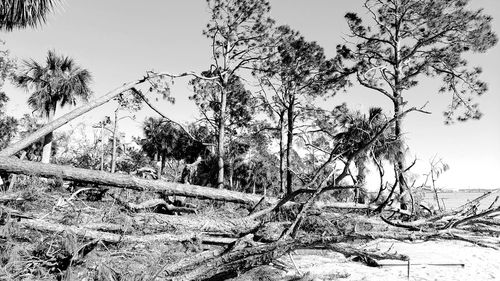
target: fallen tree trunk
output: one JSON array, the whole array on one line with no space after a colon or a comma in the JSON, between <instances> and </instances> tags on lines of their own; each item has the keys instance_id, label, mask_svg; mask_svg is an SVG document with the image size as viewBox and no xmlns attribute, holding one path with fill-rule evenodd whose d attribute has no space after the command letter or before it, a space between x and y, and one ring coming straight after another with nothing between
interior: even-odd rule
<instances>
[{"instance_id":1,"label":"fallen tree trunk","mask_svg":"<svg viewBox=\"0 0 500 281\"><path fill-rule=\"evenodd\" d=\"M166 196L175 195L201 199L207 199L251 205L257 204L262 198L261 196L239 192L222 189L217 189L208 187L154 180L149 180L121 174L114 174L102 171L98 171L53 164L46 164L13 158L0 156L0 171L15 174L21 174L44 177L92 183L107 186L143 191L159 192ZM330 207L345 208L344 203L330 203ZM275 198L268 198L268 202L272 204L279 201Z\"/></svg>"},{"instance_id":2,"label":"fallen tree trunk","mask_svg":"<svg viewBox=\"0 0 500 281\"><path fill-rule=\"evenodd\" d=\"M460 240L484 247L496 249L500 249L500 238L493 237L489 237L482 235L471 235L471 233L467 231L456 229L446 229L448 230L432 231L427 232L405 231L400 233L388 232L390 231L382 232L359 232L348 234L345 236L354 239L362 239L366 240L383 239L389 239L403 241L414 241L445 240Z\"/></svg>"},{"instance_id":3,"label":"fallen tree trunk","mask_svg":"<svg viewBox=\"0 0 500 281\"><path fill-rule=\"evenodd\" d=\"M321 249L330 250L334 252L340 253L348 257L355 256L365 257L369 257L373 259L382 260L401 260L405 261L410 258L406 255L396 253L392 254L387 252L381 252L357 248L345 243L335 243L337 244L329 243L324 243L318 242L318 244L305 247L305 249Z\"/></svg>"},{"instance_id":4,"label":"fallen tree trunk","mask_svg":"<svg viewBox=\"0 0 500 281\"><path fill-rule=\"evenodd\" d=\"M44 220L32 219L18 221L18 225L24 228L40 231L59 233L66 232L71 232L78 236L90 239L95 239L110 243L142 243L165 242L177 242L188 241L197 239L204 243L217 244L229 244L237 240L233 238L216 237L212 237L193 232L189 233L177 234L166 233L145 235L141 236L127 235L123 235L94 230L82 227L65 225L49 222Z\"/></svg>"},{"instance_id":5,"label":"fallen tree trunk","mask_svg":"<svg viewBox=\"0 0 500 281\"><path fill-rule=\"evenodd\" d=\"M170 231L175 228L179 231L195 231L210 234L215 234L227 236L240 236L252 232L258 228L261 224L260 222L246 218L227 218L225 219L191 215L181 216L174 216L158 214L139 213L133 215L134 226L145 228L153 228L157 231Z\"/></svg>"},{"instance_id":6,"label":"fallen tree trunk","mask_svg":"<svg viewBox=\"0 0 500 281\"><path fill-rule=\"evenodd\" d=\"M170 214L179 213L192 213L196 214L197 213L196 209L192 208L175 206L166 202L165 200L161 199L152 199L142 202L138 204L126 201L118 196L110 194L113 199L120 205L130 211L134 212L138 212L151 210L156 213L161 213L165 214L166 213Z\"/></svg>"},{"instance_id":7,"label":"fallen tree trunk","mask_svg":"<svg viewBox=\"0 0 500 281\"><path fill-rule=\"evenodd\" d=\"M368 204L364 204L348 202L337 202L333 203L329 203L321 207L323 208L327 208L346 209L351 209L368 210L372 210L372 211L376 210L379 206L380 205ZM411 212L407 210L405 210L392 206L385 206L383 210L396 212L402 214L410 216Z\"/></svg>"},{"instance_id":8,"label":"fallen tree trunk","mask_svg":"<svg viewBox=\"0 0 500 281\"><path fill-rule=\"evenodd\" d=\"M102 171L97 171L52 164L45 164L7 157L0 157L0 171L16 174L22 174L53 178L60 178L64 180L69 180L87 182L95 184L142 191L162 192L165 195L178 195L202 199L207 199L246 204L255 204L261 200L260 196L221 189L170 182L141 179L127 175L117 174L113 174Z\"/></svg>"}]
</instances>

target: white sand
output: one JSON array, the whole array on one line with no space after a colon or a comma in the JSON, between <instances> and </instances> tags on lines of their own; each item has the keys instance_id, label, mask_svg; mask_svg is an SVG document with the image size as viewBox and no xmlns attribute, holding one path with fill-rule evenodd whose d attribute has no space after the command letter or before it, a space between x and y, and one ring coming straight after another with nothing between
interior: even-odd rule
<instances>
[{"instance_id":1,"label":"white sand","mask_svg":"<svg viewBox=\"0 0 500 281\"><path fill-rule=\"evenodd\" d=\"M410 256L411 262L409 279L407 275L407 266L394 266L378 268L374 268L350 261L341 255L332 253L303 251L293 255L295 262L302 273L309 272L319 280L344 280L349 281L360 280L375 281L380 280L387 281L396 280L454 280L471 280L475 281L492 280L500 280L500 251L492 249L479 247L465 242L453 241L447 241L412 243L406 243L395 241L375 241L370 243L370 248L377 248L382 251L396 252ZM466 266L444 266L416 265L422 263L463 264ZM405 262L387 260L380 263L401 263Z\"/></svg>"}]
</instances>

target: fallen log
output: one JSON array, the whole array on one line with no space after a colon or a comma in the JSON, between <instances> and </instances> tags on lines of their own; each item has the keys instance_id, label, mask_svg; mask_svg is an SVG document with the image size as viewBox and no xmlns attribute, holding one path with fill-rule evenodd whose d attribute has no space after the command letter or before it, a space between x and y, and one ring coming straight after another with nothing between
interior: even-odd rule
<instances>
[{"instance_id":1,"label":"fallen log","mask_svg":"<svg viewBox=\"0 0 500 281\"><path fill-rule=\"evenodd\" d=\"M348 202L337 202L333 203L329 203L321 207L323 208L348 209L368 210L372 210L373 211L380 207L378 206L380 205L370 204L364 204ZM386 206L382 209L385 211L391 211L410 216L411 212L407 210L405 210L392 206Z\"/></svg>"},{"instance_id":2,"label":"fallen log","mask_svg":"<svg viewBox=\"0 0 500 281\"><path fill-rule=\"evenodd\" d=\"M471 235L471 233L467 231L456 229L447 229L447 230L420 232L415 231L415 232L408 231L397 233L387 231L385 232L359 232L347 234L346 238L367 240L382 239L388 239L402 241L414 241L445 240L460 240L484 247L496 249L500 249L500 238L483 236L484 235Z\"/></svg>"},{"instance_id":3,"label":"fallen log","mask_svg":"<svg viewBox=\"0 0 500 281\"><path fill-rule=\"evenodd\" d=\"M165 195L178 195L201 199L207 199L246 204L255 204L261 200L261 196L232 191L201 186L154 180L148 180L121 174L114 174L102 171L97 171L52 164L45 164L7 157L0 157L0 171L16 174L22 174L76 181L87 182L95 184L135 190L138 191L149 191L162 193Z\"/></svg>"},{"instance_id":4,"label":"fallen log","mask_svg":"<svg viewBox=\"0 0 500 281\"><path fill-rule=\"evenodd\" d=\"M396 253L392 254L387 252L381 252L370 250L358 248L352 246L348 244L342 243L333 244L329 243L323 243L319 242L315 245L312 245L307 247L306 249L324 249L339 253L344 255L347 257L355 256L366 257L379 260L400 260L406 261L410 258L406 255Z\"/></svg>"},{"instance_id":5,"label":"fallen log","mask_svg":"<svg viewBox=\"0 0 500 281\"><path fill-rule=\"evenodd\" d=\"M137 212L144 210L151 209L158 209L162 211L162 212L166 211L170 213L192 213L196 214L197 213L195 209L185 207L181 207L175 206L166 202L165 200L161 199L153 199L146 201L139 204L131 203L127 204L128 208Z\"/></svg>"},{"instance_id":6,"label":"fallen log","mask_svg":"<svg viewBox=\"0 0 500 281\"><path fill-rule=\"evenodd\" d=\"M193 232L189 233L177 234L166 233L145 235L141 236L127 235L123 235L94 230L78 226L64 225L37 219L26 219L16 223L21 227L39 231L59 233L66 232L71 232L78 236L90 239L94 239L110 243L143 243L166 242L181 242L185 241L198 240L204 243L215 244L229 244L237 240L233 238L216 237L212 237Z\"/></svg>"},{"instance_id":7,"label":"fallen log","mask_svg":"<svg viewBox=\"0 0 500 281\"><path fill-rule=\"evenodd\" d=\"M110 194L111 197L116 200L118 204L124 207L128 210L134 212L139 212L143 211L152 210L157 213L166 213L170 214L179 213L192 213L196 214L197 213L196 209L185 207L181 207L175 206L166 202L165 200L161 199L151 199L137 204L130 202L124 200L118 196Z\"/></svg>"},{"instance_id":8,"label":"fallen log","mask_svg":"<svg viewBox=\"0 0 500 281\"><path fill-rule=\"evenodd\" d=\"M237 237L252 232L258 228L261 224L260 222L246 218L213 218L215 217L189 215L181 216L174 216L159 214L143 213L133 214L134 225L136 227L153 229L158 232L165 231L170 231L175 228L178 231L194 231L209 234L213 234L222 235L230 237Z\"/></svg>"},{"instance_id":9,"label":"fallen log","mask_svg":"<svg viewBox=\"0 0 500 281\"><path fill-rule=\"evenodd\" d=\"M256 205L262 200L262 196L222 189L218 189L202 186L195 185L144 179L122 174L114 174L103 171L98 171L53 164L46 164L13 158L0 156L0 171L15 174L21 174L51 178L57 178L65 180L85 182L101 185L134 190L139 191L147 191L160 193L165 196L176 195L200 199L206 199L229 202L252 205ZM367 208L372 209L376 206L359 204L348 204L340 202L328 203L328 207L335 208L348 209L355 208L360 209ZM257 218L270 212L276 208L273 207L256 213L251 218ZM269 204L275 204L281 201L276 198L265 198ZM396 211L404 212L404 211L396 209L389 209ZM287 204L297 204L292 201Z\"/></svg>"}]
</instances>

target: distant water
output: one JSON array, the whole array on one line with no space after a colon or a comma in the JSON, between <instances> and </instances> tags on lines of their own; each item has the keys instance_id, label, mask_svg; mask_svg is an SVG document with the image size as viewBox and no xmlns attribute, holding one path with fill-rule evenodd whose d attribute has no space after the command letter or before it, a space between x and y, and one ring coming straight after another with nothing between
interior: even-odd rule
<instances>
[{"instance_id":1,"label":"distant water","mask_svg":"<svg viewBox=\"0 0 500 281\"><path fill-rule=\"evenodd\" d=\"M438 192L438 196L440 201L441 207L445 206L446 210L454 209L482 195L487 192ZM429 205L435 206L437 209L437 204L435 198L434 192L426 192L424 196L424 201ZM489 206L494 200L496 196L500 195L500 194L496 193L491 195L486 199L485 199L483 203L480 207L485 208L489 207Z\"/></svg>"}]
</instances>

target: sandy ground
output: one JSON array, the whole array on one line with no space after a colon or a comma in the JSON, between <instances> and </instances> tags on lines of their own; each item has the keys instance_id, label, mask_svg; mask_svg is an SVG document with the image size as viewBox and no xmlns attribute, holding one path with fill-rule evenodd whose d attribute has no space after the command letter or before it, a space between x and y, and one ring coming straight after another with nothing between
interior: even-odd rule
<instances>
[{"instance_id":1,"label":"sandy ground","mask_svg":"<svg viewBox=\"0 0 500 281\"><path fill-rule=\"evenodd\" d=\"M476 246L465 242L453 241L445 241L413 243L408 243L389 241L374 241L369 244L369 248L376 248L382 251L396 252L409 255L411 264L409 278L407 266L390 266L378 268L367 267L359 263L352 262L340 255L326 252L299 251L292 256L297 266L302 273L308 272L317 280L343 280L348 281L361 280L374 281L381 280L385 281L398 280L440 280L472 280L476 281L491 280L500 280L500 251ZM446 264L464 264L464 266L447 265L449 266L423 265L423 263ZM405 262L393 261L381 261L381 263L402 264Z\"/></svg>"}]
</instances>

